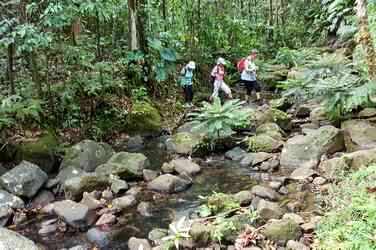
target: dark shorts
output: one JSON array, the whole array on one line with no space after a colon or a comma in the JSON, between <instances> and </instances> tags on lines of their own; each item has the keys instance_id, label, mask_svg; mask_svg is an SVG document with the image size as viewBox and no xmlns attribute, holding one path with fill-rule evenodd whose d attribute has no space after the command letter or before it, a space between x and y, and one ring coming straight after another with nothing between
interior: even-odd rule
<instances>
[{"instance_id":1,"label":"dark shorts","mask_svg":"<svg viewBox=\"0 0 376 250\"><path fill-rule=\"evenodd\" d=\"M261 91L261 87L257 80L255 81L250 81L242 80L243 84L244 83L247 90L247 94L249 95L253 93L252 92L254 89L256 92L260 92Z\"/></svg>"}]
</instances>

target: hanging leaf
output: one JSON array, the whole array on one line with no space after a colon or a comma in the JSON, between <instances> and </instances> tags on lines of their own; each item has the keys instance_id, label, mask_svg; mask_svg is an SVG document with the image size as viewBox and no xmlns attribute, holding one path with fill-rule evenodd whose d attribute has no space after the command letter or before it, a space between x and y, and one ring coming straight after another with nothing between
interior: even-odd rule
<instances>
[{"instance_id":1,"label":"hanging leaf","mask_svg":"<svg viewBox=\"0 0 376 250\"><path fill-rule=\"evenodd\" d=\"M165 81L167 78L167 74L166 69L163 64L158 64L156 67L156 80L159 82Z\"/></svg>"},{"instance_id":2,"label":"hanging leaf","mask_svg":"<svg viewBox=\"0 0 376 250\"><path fill-rule=\"evenodd\" d=\"M160 53L161 57L165 60L168 61L175 62L177 58L175 51L169 48L164 48Z\"/></svg>"},{"instance_id":3,"label":"hanging leaf","mask_svg":"<svg viewBox=\"0 0 376 250\"><path fill-rule=\"evenodd\" d=\"M162 46L162 42L158 39L148 39L148 43L149 47L157 51L162 51L163 47Z\"/></svg>"}]
</instances>

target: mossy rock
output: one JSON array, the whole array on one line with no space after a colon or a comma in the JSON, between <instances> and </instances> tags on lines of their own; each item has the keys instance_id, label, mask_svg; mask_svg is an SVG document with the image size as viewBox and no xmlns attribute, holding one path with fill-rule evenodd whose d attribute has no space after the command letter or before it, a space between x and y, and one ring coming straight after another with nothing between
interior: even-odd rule
<instances>
[{"instance_id":1,"label":"mossy rock","mask_svg":"<svg viewBox=\"0 0 376 250\"><path fill-rule=\"evenodd\" d=\"M91 192L97 190L102 190L111 185L111 183L108 177L103 175L99 175L94 173L88 173L80 176L71 178L67 180L63 183L63 187L66 199L77 200L81 199L84 192Z\"/></svg>"},{"instance_id":2,"label":"mossy rock","mask_svg":"<svg viewBox=\"0 0 376 250\"><path fill-rule=\"evenodd\" d=\"M33 163L39 166L44 172L50 173L54 171L54 168L57 164L58 159L57 155L58 147L58 142L55 136L51 135L52 134L48 134L34 140L26 142L19 146L17 152L16 157L17 161L25 160Z\"/></svg>"},{"instance_id":3,"label":"mossy rock","mask_svg":"<svg viewBox=\"0 0 376 250\"><path fill-rule=\"evenodd\" d=\"M290 108L292 107L293 103L286 97L282 97L280 98L274 99L270 101L270 106L273 108L280 109L278 110L286 111Z\"/></svg>"},{"instance_id":4,"label":"mossy rock","mask_svg":"<svg viewBox=\"0 0 376 250\"><path fill-rule=\"evenodd\" d=\"M264 134L266 134L277 140L282 140L283 136L283 132L279 126L275 123L272 123L268 122L270 123L265 123L256 128L256 133L257 135Z\"/></svg>"},{"instance_id":5,"label":"mossy rock","mask_svg":"<svg viewBox=\"0 0 376 250\"><path fill-rule=\"evenodd\" d=\"M275 123L284 130L288 131L291 130L292 125L291 122L291 116L284 112L275 108L268 108L263 114L259 121L260 124L266 123L268 122Z\"/></svg>"},{"instance_id":6,"label":"mossy rock","mask_svg":"<svg viewBox=\"0 0 376 250\"><path fill-rule=\"evenodd\" d=\"M156 133L160 132L162 127L161 118L158 110L151 104L147 102L135 102L132 107L132 111L128 115L126 119L126 127L127 131L131 134Z\"/></svg>"},{"instance_id":7,"label":"mossy rock","mask_svg":"<svg viewBox=\"0 0 376 250\"><path fill-rule=\"evenodd\" d=\"M297 223L290 219L283 219L281 220L275 220L267 224L263 232L267 239L271 240L276 243L280 246L284 246L287 242L289 240L298 240L302 233L300 227Z\"/></svg>"},{"instance_id":8,"label":"mossy rock","mask_svg":"<svg viewBox=\"0 0 376 250\"><path fill-rule=\"evenodd\" d=\"M286 80L289 71L285 65L270 65L260 74L259 78L266 86L267 87L272 88L276 88L280 81Z\"/></svg>"},{"instance_id":9,"label":"mossy rock","mask_svg":"<svg viewBox=\"0 0 376 250\"><path fill-rule=\"evenodd\" d=\"M284 144L279 140L278 140L267 134L258 134L260 135L253 136L247 139L248 150L252 152L263 152L270 153L275 152Z\"/></svg>"},{"instance_id":10,"label":"mossy rock","mask_svg":"<svg viewBox=\"0 0 376 250\"><path fill-rule=\"evenodd\" d=\"M194 134L187 132L179 132L181 133L176 133L171 140L167 142L167 149L171 151L175 152L179 154L189 154L193 153L196 148L202 141L202 136L195 134Z\"/></svg>"}]
</instances>

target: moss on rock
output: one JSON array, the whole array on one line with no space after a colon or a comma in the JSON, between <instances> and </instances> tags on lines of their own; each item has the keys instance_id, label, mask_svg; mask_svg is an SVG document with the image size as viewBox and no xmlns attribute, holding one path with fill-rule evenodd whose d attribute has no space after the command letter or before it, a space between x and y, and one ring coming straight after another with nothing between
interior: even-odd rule
<instances>
[{"instance_id":1,"label":"moss on rock","mask_svg":"<svg viewBox=\"0 0 376 250\"><path fill-rule=\"evenodd\" d=\"M148 133L159 132L161 131L162 124L161 123L161 117L158 110L154 106L148 102L137 102L133 104L132 111L128 115L126 119L126 128L130 134Z\"/></svg>"}]
</instances>

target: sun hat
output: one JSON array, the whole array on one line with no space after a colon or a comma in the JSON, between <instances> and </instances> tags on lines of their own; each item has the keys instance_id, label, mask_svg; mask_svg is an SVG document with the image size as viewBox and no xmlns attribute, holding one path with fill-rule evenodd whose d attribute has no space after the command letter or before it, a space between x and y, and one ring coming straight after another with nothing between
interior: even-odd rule
<instances>
[{"instance_id":1,"label":"sun hat","mask_svg":"<svg viewBox=\"0 0 376 250\"><path fill-rule=\"evenodd\" d=\"M191 69L195 69L196 67L196 65L194 61L190 61L187 65L188 68Z\"/></svg>"},{"instance_id":2,"label":"sun hat","mask_svg":"<svg viewBox=\"0 0 376 250\"><path fill-rule=\"evenodd\" d=\"M251 54L257 54L258 52L258 50L256 49L252 49L251 52Z\"/></svg>"},{"instance_id":3,"label":"sun hat","mask_svg":"<svg viewBox=\"0 0 376 250\"><path fill-rule=\"evenodd\" d=\"M224 65L225 65L225 59L221 57L217 59L217 65L221 64Z\"/></svg>"}]
</instances>

